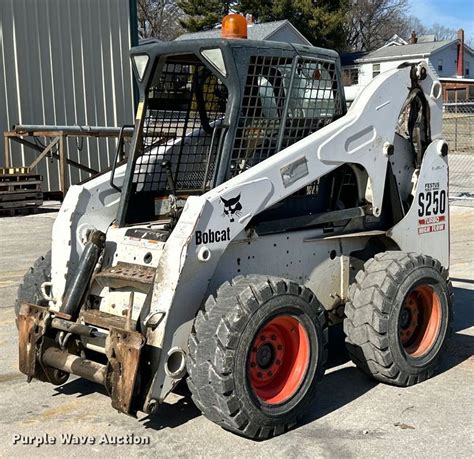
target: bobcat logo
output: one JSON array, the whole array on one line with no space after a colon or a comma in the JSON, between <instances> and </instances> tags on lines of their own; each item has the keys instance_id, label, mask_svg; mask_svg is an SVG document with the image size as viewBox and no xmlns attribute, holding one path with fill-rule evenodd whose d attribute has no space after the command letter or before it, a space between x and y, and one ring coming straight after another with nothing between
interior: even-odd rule
<instances>
[{"instance_id":1,"label":"bobcat logo","mask_svg":"<svg viewBox=\"0 0 474 459\"><path fill-rule=\"evenodd\" d=\"M239 195L233 198L227 199L227 200L221 197L221 199L224 205L224 215L228 216L230 218L230 222L234 222L234 215L239 216L240 216L242 208L242 206L240 202L241 194L239 194Z\"/></svg>"}]
</instances>

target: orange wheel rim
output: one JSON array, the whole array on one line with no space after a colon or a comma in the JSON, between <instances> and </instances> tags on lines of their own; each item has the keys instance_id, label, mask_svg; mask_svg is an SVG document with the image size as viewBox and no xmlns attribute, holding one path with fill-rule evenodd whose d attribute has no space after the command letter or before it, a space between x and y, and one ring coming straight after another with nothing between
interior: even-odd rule
<instances>
[{"instance_id":1,"label":"orange wheel rim","mask_svg":"<svg viewBox=\"0 0 474 459\"><path fill-rule=\"evenodd\" d=\"M247 368L248 379L253 392L259 399L268 404L273 405L285 402L295 394L301 385L307 372L310 359L310 353L309 338L304 326L295 317L288 315L280 315L268 321L258 332L254 338L248 355Z\"/></svg>"},{"instance_id":2,"label":"orange wheel rim","mask_svg":"<svg viewBox=\"0 0 474 459\"><path fill-rule=\"evenodd\" d=\"M431 350L437 339L441 326L442 311L440 298L430 285L421 285L412 290L405 298L400 314L399 323L399 336L402 346L407 354L415 359L424 356Z\"/></svg>"}]
</instances>

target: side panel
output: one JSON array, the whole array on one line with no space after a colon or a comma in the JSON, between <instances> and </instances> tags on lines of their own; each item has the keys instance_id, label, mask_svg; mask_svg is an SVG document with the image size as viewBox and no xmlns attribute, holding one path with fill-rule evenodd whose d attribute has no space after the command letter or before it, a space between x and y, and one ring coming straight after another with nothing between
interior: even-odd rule
<instances>
[{"instance_id":1,"label":"side panel","mask_svg":"<svg viewBox=\"0 0 474 459\"><path fill-rule=\"evenodd\" d=\"M427 254L439 260L444 267L449 267L449 214L448 191L448 169L447 156L442 156L441 148L445 141L438 140L431 143L426 152L421 168L413 204L404 218L388 232L388 236L392 238L399 246L402 251Z\"/></svg>"},{"instance_id":2,"label":"side panel","mask_svg":"<svg viewBox=\"0 0 474 459\"><path fill-rule=\"evenodd\" d=\"M254 238L233 240L221 258L211 282L210 287L211 292L224 282L239 275L258 274L274 276L286 278L305 285L311 289L326 309L331 309L339 304L347 293L348 281L345 286L341 281L341 274L346 258L351 252L364 249L369 237L325 239L322 230L315 229L288 233L270 235Z\"/></svg>"},{"instance_id":3,"label":"side panel","mask_svg":"<svg viewBox=\"0 0 474 459\"><path fill-rule=\"evenodd\" d=\"M52 237L52 294L53 300L51 305L53 309L59 309L66 284L70 276L74 275L79 259L84 247L87 231L91 229L97 229L105 232L116 217L120 196L118 191L110 187L110 171L80 185L72 186L68 191L53 226ZM115 178L115 184L119 187L123 184L124 165L116 169Z\"/></svg>"}]
</instances>

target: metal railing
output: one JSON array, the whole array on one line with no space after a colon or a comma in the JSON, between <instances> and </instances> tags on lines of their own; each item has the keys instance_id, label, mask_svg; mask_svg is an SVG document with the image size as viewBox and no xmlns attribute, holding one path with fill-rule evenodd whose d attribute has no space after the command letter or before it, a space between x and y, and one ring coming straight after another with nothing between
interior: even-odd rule
<instances>
[{"instance_id":1,"label":"metal railing","mask_svg":"<svg viewBox=\"0 0 474 459\"><path fill-rule=\"evenodd\" d=\"M101 171L93 169L87 165L70 158L67 146L67 139L72 137L81 138L87 137L104 138L116 138L122 135L122 143L118 146L124 151L123 137L130 138L133 134L133 126L124 128L116 127L90 126L58 126L36 125L14 125L12 131L4 131L4 163L6 169L17 167L21 159L18 154L13 154L12 143L20 144L32 151L37 155L31 163L22 162L20 167L25 167L30 171L36 171L37 166L48 158L59 161L59 190L48 190L52 191L60 191L64 196L70 184L67 175L69 165L90 175L94 175ZM44 140L43 144L40 139Z\"/></svg>"}]
</instances>

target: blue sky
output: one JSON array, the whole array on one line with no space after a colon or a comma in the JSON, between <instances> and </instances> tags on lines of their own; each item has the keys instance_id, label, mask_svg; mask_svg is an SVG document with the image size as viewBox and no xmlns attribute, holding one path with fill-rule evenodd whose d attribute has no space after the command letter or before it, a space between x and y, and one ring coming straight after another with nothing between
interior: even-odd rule
<instances>
[{"instance_id":1,"label":"blue sky","mask_svg":"<svg viewBox=\"0 0 474 459\"><path fill-rule=\"evenodd\" d=\"M450 28L455 29L463 28L465 31L466 39L474 39L474 0L409 0L409 5L410 9L409 13L419 18L421 22L429 26L434 23L438 23Z\"/></svg>"}]
</instances>

